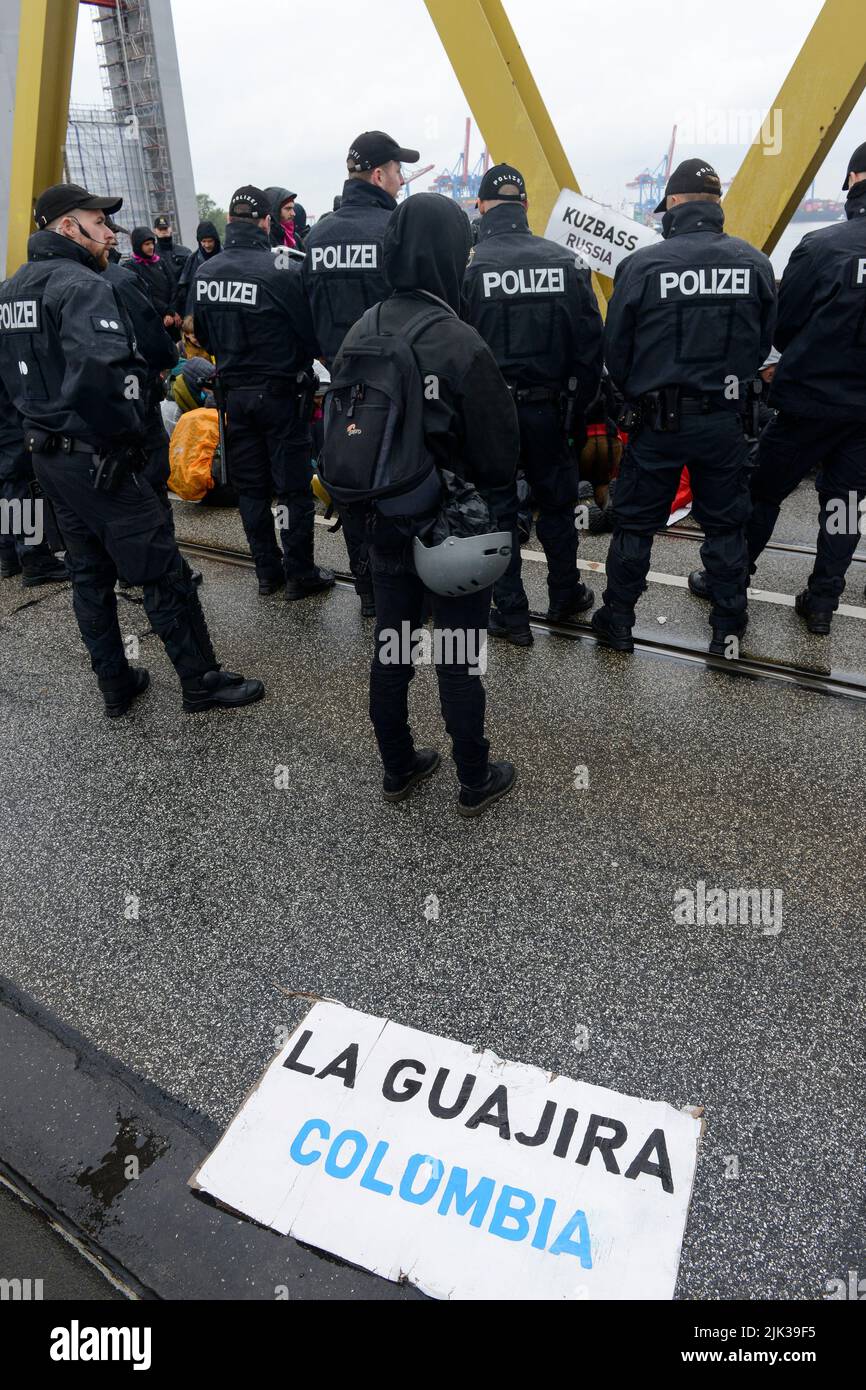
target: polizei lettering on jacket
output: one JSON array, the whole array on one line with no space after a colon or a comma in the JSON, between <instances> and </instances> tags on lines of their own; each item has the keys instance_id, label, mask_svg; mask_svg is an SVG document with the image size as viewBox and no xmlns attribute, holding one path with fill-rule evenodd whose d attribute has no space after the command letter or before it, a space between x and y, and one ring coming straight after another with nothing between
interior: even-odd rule
<instances>
[{"instance_id":1,"label":"polizei lettering on jacket","mask_svg":"<svg viewBox=\"0 0 866 1390\"><path fill-rule=\"evenodd\" d=\"M513 269L501 272L495 271L484 271L483 276L483 294L485 298L498 297L497 292L506 295L534 293L543 294L563 294L565 289L565 272L563 268L537 267Z\"/></svg>"},{"instance_id":2,"label":"polizei lettering on jacket","mask_svg":"<svg viewBox=\"0 0 866 1390\"><path fill-rule=\"evenodd\" d=\"M311 266L313 270L376 269L378 264L378 247L376 243L369 244L349 244L313 247L311 251Z\"/></svg>"},{"instance_id":3,"label":"polizei lettering on jacket","mask_svg":"<svg viewBox=\"0 0 866 1390\"><path fill-rule=\"evenodd\" d=\"M208 280L199 279L197 283L197 302L205 301L223 303L237 303L249 306L257 306L259 285L255 282Z\"/></svg>"},{"instance_id":4,"label":"polizei lettering on jacket","mask_svg":"<svg viewBox=\"0 0 866 1390\"><path fill-rule=\"evenodd\" d=\"M751 289L751 267L703 267L679 271L661 271L659 281L661 300L687 298L695 296L749 296Z\"/></svg>"},{"instance_id":5,"label":"polizei lettering on jacket","mask_svg":"<svg viewBox=\"0 0 866 1390\"><path fill-rule=\"evenodd\" d=\"M15 300L0 303L0 328L4 331L22 331L31 332L39 330L39 307L37 299L29 300Z\"/></svg>"}]
</instances>

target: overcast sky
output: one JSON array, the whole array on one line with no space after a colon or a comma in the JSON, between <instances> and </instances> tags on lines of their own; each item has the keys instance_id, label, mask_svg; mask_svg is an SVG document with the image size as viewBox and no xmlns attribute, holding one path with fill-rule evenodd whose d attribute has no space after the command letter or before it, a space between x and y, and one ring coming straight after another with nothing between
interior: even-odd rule
<instances>
[{"instance_id":1,"label":"overcast sky","mask_svg":"<svg viewBox=\"0 0 866 1390\"><path fill-rule=\"evenodd\" d=\"M422 0L176 0L171 0L196 186L223 207L232 189L242 183L289 185L313 216L326 209L344 181L347 145L361 129L380 128L421 151L423 163L452 168L462 148L467 104ZM626 194L625 182L647 166L654 169L666 151L674 121L681 125L678 158L699 154L709 158L725 180L737 171L751 134L750 113L766 112L821 7L821 0L607 0L506 0L507 11L584 192L617 206ZM849 154L866 136L866 99L861 101L817 178L817 196L838 197ZM73 102L102 100L90 8L81 6L73 83ZM478 133L473 136L472 161L482 152Z\"/></svg>"}]
</instances>

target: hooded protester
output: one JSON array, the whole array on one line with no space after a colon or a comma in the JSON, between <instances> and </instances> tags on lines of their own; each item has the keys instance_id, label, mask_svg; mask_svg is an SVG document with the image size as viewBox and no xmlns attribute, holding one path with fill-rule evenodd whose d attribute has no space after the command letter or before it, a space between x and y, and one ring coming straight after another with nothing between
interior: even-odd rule
<instances>
[{"instance_id":1,"label":"hooded protester","mask_svg":"<svg viewBox=\"0 0 866 1390\"><path fill-rule=\"evenodd\" d=\"M300 251L301 247L296 228L296 220L295 193L283 187L272 186L263 190L269 203L270 219L270 244L275 247L284 246Z\"/></svg>"},{"instance_id":2,"label":"hooded protester","mask_svg":"<svg viewBox=\"0 0 866 1390\"><path fill-rule=\"evenodd\" d=\"M306 238L310 229L307 219L307 215L305 207L296 201L294 204L294 211L295 215L294 224L294 233L300 249L305 249Z\"/></svg>"},{"instance_id":3,"label":"hooded protester","mask_svg":"<svg viewBox=\"0 0 866 1390\"><path fill-rule=\"evenodd\" d=\"M423 434L440 479L454 491L472 496L479 508L513 485L519 454L519 433L514 403L490 351L477 332L459 319L461 285L472 240L467 217L452 200L433 194L418 194L399 205L384 234L383 270L393 293L349 330L332 369L337 376L346 350L370 331L369 316L379 314L377 333L400 335L425 308L440 310L411 343L424 385ZM484 643L491 596L490 586L449 598L426 590L413 562L413 538L429 533L436 521L439 501L428 502L422 515L389 517L371 505L366 511L376 612L376 647L371 669L370 711L385 771L382 793L388 802L403 800L420 781L434 773L442 760L434 749L415 749L408 721L408 687L414 673L410 652L401 649L396 660L387 636L421 628L429 604L434 614L434 634L447 629L459 639L436 668L442 708L461 785L458 808L462 815L477 816L515 784L515 768L508 762L490 763L484 731L485 694L476 663L466 659L473 639Z\"/></svg>"},{"instance_id":4,"label":"hooded protester","mask_svg":"<svg viewBox=\"0 0 866 1390\"><path fill-rule=\"evenodd\" d=\"M142 283L148 296L173 338L177 339L180 320L173 307L175 292L175 279L167 261L157 252L155 236L149 227L138 226L131 233L132 255L122 263L136 274Z\"/></svg>"},{"instance_id":5,"label":"hooded protester","mask_svg":"<svg viewBox=\"0 0 866 1390\"><path fill-rule=\"evenodd\" d=\"M221 252L222 246L218 231L213 222L206 220L199 222L196 230L197 248L186 260L179 278L174 302L177 313L182 316L194 312L191 297L192 284L199 266Z\"/></svg>"}]
</instances>

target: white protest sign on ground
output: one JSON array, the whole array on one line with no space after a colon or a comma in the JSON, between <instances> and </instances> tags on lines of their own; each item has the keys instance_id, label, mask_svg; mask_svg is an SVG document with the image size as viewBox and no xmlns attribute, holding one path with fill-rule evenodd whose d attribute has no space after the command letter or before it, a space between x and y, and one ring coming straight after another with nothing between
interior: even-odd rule
<instances>
[{"instance_id":1,"label":"white protest sign on ground","mask_svg":"<svg viewBox=\"0 0 866 1390\"><path fill-rule=\"evenodd\" d=\"M408 1279L433 1297L463 1299L670 1299L673 1295L702 1122L662 1102L636 1099L523 1064L324 1001L313 1007L266 1070L215 1149L189 1181L222 1204L265 1225L395 1281Z\"/></svg>"},{"instance_id":2,"label":"white protest sign on ground","mask_svg":"<svg viewBox=\"0 0 866 1390\"><path fill-rule=\"evenodd\" d=\"M612 278L620 263L635 250L655 243L660 239L653 229L569 189L564 189L555 204L544 235L569 249L589 268Z\"/></svg>"}]
</instances>

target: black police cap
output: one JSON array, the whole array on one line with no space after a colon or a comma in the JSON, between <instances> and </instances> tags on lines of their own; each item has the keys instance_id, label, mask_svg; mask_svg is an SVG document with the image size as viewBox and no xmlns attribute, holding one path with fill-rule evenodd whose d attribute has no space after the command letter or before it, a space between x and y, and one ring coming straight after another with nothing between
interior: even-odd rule
<instances>
[{"instance_id":1,"label":"black police cap","mask_svg":"<svg viewBox=\"0 0 866 1390\"><path fill-rule=\"evenodd\" d=\"M116 212L122 207L123 197L96 197L78 184L57 184L45 189L36 202L34 216L37 225L41 230L58 218L75 210L100 210L108 214Z\"/></svg>"},{"instance_id":2,"label":"black police cap","mask_svg":"<svg viewBox=\"0 0 866 1390\"><path fill-rule=\"evenodd\" d=\"M526 188L523 176L517 169L504 163L490 167L482 177L478 193L478 201L490 201L499 199L507 201L521 201L526 195ZM503 186L507 187L513 184L518 192L500 192Z\"/></svg>"},{"instance_id":3,"label":"black police cap","mask_svg":"<svg viewBox=\"0 0 866 1390\"><path fill-rule=\"evenodd\" d=\"M229 205L229 215L237 217L247 217L253 219L262 219L270 213L270 205L264 191L254 185L245 185L237 189L232 195Z\"/></svg>"},{"instance_id":4,"label":"black police cap","mask_svg":"<svg viewBox=\"0 0 866 1390\"><path fill-rule=\"evenodd\" d=\"M848 178L852 173L859 174L866 172L866 142L864 142L854 151L849 162L844 182L842 186L846 190L848 186Z\"/></svg>"},{"instance_id":5,"label":"black police cap","mask_svg":"<svg viewBox=\"0 0 866 1390\"><path fill-rule=\"evenodd\" d=\"M361 134L352 142L347 157L347 172L366 172L393 161L411 164L417 163L420 158L420 151L401 147L391 136L381 131L369 131Z\"/></svg>"},{"instance_id":6,"label":"black police cap","mask_svg":"<svg viewBox=\"0 0 866 1390\"><path fill-rule=\"evenodd\" d=\"M681 162L669 177L662 199L654 211L658 214L664 212L667 197L672 194L706 193L721 196L721 181L718 174L713 167L699 157Z\"/></svg>"}]
</instances>

